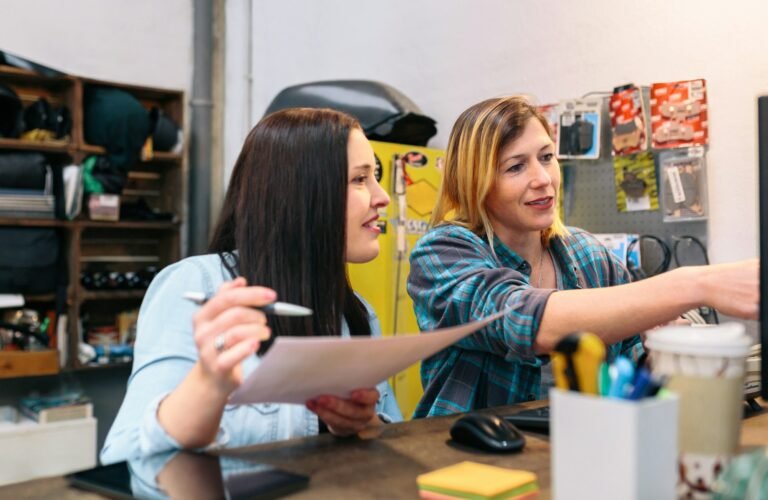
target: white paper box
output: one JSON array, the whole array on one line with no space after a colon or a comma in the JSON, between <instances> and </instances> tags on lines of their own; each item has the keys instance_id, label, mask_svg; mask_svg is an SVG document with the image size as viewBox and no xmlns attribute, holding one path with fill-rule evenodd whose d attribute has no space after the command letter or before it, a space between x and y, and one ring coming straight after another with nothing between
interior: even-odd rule
<instances>
[{"instance_id":1,"label":"white paper box","mask_svg":"<svg viewBox=\"0 0 768 500\"><path fill-rule=\"evenodd\" d=\"M0 485L4 485L44 477L60 475L94 467L96 462L97 421L94 417L43 424L25 419L14 425L0 426Z\"/></svg>"},{"instance_id":2,"label":"white paper box","mask_svg":"<svg viewBox=\"0 0 768 500\"><path fill-rule=\"evenodd\" d=\"M678 435L677 429L678 402L676 397L665 399L651 398L635 401L591 396L576 392L551 389L550 394L551 418L551 455L554 498L560 500L582 499L663 500L676 498Z\"/></svg>"}]
</instances>

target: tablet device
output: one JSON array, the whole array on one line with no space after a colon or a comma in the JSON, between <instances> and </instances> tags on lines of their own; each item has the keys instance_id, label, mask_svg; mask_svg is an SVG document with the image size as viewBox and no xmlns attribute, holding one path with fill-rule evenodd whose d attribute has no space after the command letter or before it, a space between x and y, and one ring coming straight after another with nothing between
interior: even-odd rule
<instances>
[{"instance_id":1,"label":"tablet device","mask_svg":"<svg viewBox=\"0 0 768 500\"><path fill-rule=\"evenodd\" d=\"M67 475L66 478L72 486L102 494L110 498L121 499L129 499L133 498L131 486L131 475L126 462L120 462L118 463L101 466Z\"/></svg>"},{"instance_id":2,"label":"tablet device","mask_svg":"<svg viewBox=\"0 0 768 500\"><path fill-rule=\"evenodd\" d=\"M232 500L249 499L264 500L277 498L308 487L309 481L308 476L270 467L266 470L244 471L224 475L223 482L225 491L221 492L222 496ZM126 462L120 462L111 465L101 466L67 475L67 479L72 486L82 489L96 492L114 499L130 499L134 498L131 486L131 474Z\"/></svg>"}]
</instances>

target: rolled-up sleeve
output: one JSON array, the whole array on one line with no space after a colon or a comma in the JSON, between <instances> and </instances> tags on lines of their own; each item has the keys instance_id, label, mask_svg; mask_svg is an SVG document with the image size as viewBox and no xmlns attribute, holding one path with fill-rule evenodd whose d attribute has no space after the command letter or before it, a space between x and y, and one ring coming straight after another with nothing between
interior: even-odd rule
<instances>
[{"instance_id":1,"label":"rolled-up sleeve","mask_svg":"<svg viewBox=\"0 0 768 500\"><path fill-rule=\"evenodd\" d=\"M105 441L100 457L102 463L109 463L179 448L179 444L163 429L157 418L157 408L164 397L179 385L197 361L197 351L192 332L192 318L196 305L182 299L183 293L189 291L212 293L211 284L206 275L194 263L182 262L165 269L154 279L146 294L140 310L134 354L134 364L122 405Z\"/></svg>"},{"instance_id":2,"label":"rolled-up sleeve","mask_svg":"<svg viewBox=\"0 0 768 500\"><path fill-rule=\"evenodd\" d=\"M464 228L447 227L440 231L434 231L422 238L411 253L411 271L408 279L407 290L413 301L419 325L422 330L429 330L473 321L506 309L511 309L505 316L456 344L459 348L486 352L538 366L541 362L534 352L533 345L548 298L555 290L534 288L529 285L527 276L517 269L502 266L485 241Z\"/></svg>"}]
</instances>

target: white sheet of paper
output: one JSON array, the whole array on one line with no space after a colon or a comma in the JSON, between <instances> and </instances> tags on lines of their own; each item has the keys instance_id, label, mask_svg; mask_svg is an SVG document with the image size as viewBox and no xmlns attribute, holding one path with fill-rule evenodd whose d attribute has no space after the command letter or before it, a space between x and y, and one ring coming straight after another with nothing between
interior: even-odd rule
<instances>
[{"instance_id":1,"label":"white sheet of paper","mask_svg":"<svg viewBox=\"0 0 768 500\"><path fill-rule=\"evenodd\" d=\"M477 321L458 326L436 330L423 334L373 338L305 337L278 337L261 362L229 398L230 404L269 403L292 403L303 404L308 400L321 395L348 397L352 390L373 387L418 361L432 355L509 312L512 307Z\"/></svg>"}]
</instances>

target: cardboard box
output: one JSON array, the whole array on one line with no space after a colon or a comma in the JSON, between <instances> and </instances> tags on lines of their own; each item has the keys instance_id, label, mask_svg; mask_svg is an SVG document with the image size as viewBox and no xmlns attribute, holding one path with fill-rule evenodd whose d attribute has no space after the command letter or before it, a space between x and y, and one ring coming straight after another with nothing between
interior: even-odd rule
<instances>
[{"instance_id":1,"label":"cardboard box","mask_svg":"<svg viewBox=\"0 0 768 500\"><path fill-rule=\"evenodd\" d=\"M117 221L119 220L120 207L120 196L111 194L93 194L89 197L88 206L90 219L94 220Z\"/></svg>"},{"instance_id":2,"label":"cardboard box","mask_svg":"<svg viewBox=\"0 0 768 500\"><path fill-rule=\"evenodd\" d=\"M95 417L44 424L40 424L25 418L14 425L5 425L0 427L0 486L45 477L56 476L94 467L97 463L97 421Z\"/></svg>"},{"instance_id":3,"label":"cardboard box","mask_svg":"<svg viewBox=\"0 0 768 500\"><path fill-rule=\"evenodd\" d=\"M553 494L555 499L621 499L625 500L642 499L666 500L676 498L678 438L678 401L676 397L668 399L649 398L637 401L592 396L577 392L552 389L550 393L551 419L550 425L551 433Z\"/></svg>"}]
</instances>

